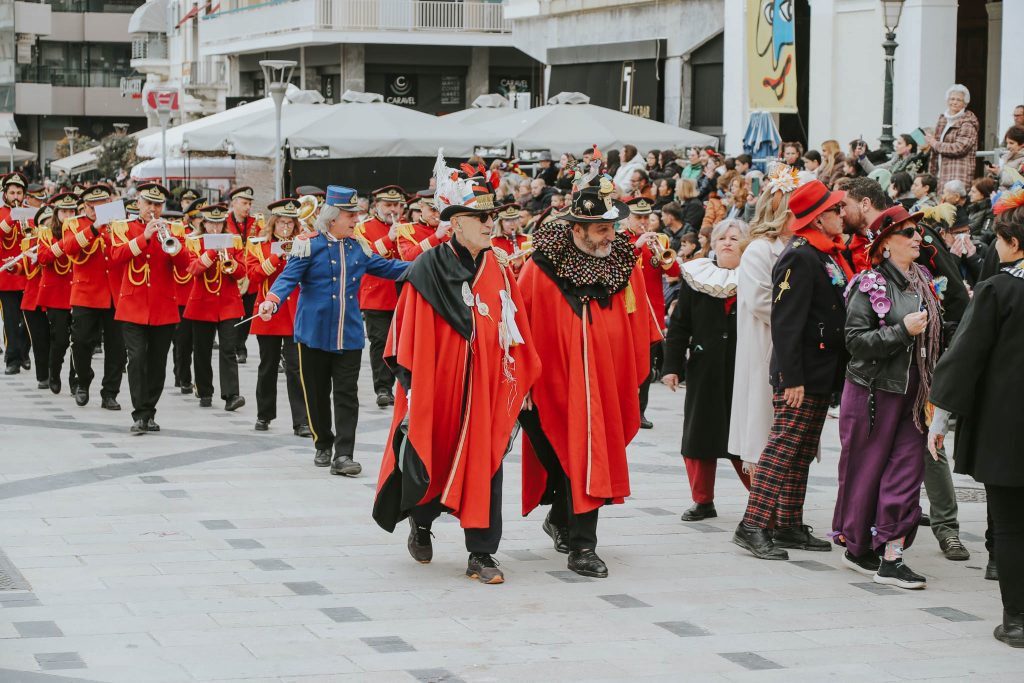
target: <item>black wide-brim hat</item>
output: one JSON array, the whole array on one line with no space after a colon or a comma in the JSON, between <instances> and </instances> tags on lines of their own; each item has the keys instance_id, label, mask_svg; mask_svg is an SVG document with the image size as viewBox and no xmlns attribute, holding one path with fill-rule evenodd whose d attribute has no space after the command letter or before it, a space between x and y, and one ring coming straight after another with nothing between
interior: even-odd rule
<instances>
[{"instance_id":1,"label":"black wide-brim hat","mask_svg":"<svg viewBox=\"0 0 1024 683\"><path fill-rule=\"evenodd\" d=\"M621 221L629 215L630 209L626 204L611 197L610 193L602 192L598 186L592 186L581 189L573 195L570 209L561 218L572 223L590 224L595 223L609 223Z\"/></svg>"}]
</instances>

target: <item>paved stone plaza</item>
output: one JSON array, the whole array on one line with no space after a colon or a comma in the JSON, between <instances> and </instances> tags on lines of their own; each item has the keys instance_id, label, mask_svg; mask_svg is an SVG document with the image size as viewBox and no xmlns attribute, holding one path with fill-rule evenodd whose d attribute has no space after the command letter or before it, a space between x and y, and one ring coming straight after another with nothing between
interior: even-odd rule
<instances>
[{"instance_id":1,"label":"paved stone plaza","mask_svg":"<svg viewBox=\"0 0 1024 683\"><path fill-rule=\"evenodd\" d=\"M974 555L967 563L947 562L927 529L907 555L910 565L930 579L928 589L915 592L879 586L841 566L839 553L790 552L791 562L759 562L728 542L747 498L730 467L719 468L718 520L684 525L678 516L691 502L679 453L682 397L659 385L651 390L653 430L642 432L630 449L633 496L624 505L602 510L599 550L612 575L604 581L571 574L540 528L542 515L521 518L518 447L505 471L504 539L498 556L508 583L489 587L464 578L466 556L458 524L446 516L435 527L435 562L424 567L413 562L405 549L405 526L391 536L372 523L370 511L380 455L392 412L374 407L365 356L357 453L365 472L357 479L334 477L312 464L312 443L292 436L287 417L274 423L269 434L254 433L257 345L250 339L250 361L240 373L248 405L233 415L168 389L158 406L162 433L131 437L127 382L119 399L126 409L117 414L101 410L97 394L86 408L37 388L32 373L0 378L0 552L0 683L246 681L262 682L567 680L780 681L1024 681L1024 652L1011 650L990 636L1001 611L996 583L983 581L985 509L976 483L960 477L962 537ZM822 536L830 530L838 455L836 420L828 420L821 463L812 466L807 519ZM282 380L280 414L288 414Z\"/></svg>"}]
</instances>

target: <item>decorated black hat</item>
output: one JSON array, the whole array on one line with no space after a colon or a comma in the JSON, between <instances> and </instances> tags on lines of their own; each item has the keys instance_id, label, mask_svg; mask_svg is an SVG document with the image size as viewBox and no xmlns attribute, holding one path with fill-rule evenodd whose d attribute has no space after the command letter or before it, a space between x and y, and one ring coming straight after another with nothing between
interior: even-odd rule
<instances>
[{"instance_id":1,"label":"decorated black hat","mask_svg":"<svg viewBox=\"0 0 1024 683\"><path fill-rule=\"evenodd\" d=\"M108 185L100 183L95 185L89 186L82 189L81 192L73 192L70 194L76 194L80 197L82 201L91 202L99 202L104 203L109 201L114 195L113 189Z\"/></svg>"},{"instance_id":2,"label":"decorated black hat","mask_svg":"<svg viewBox=\"0 0 1024 683\"><path fill-rule=\"evenodd\" d=\"M569 221L575 223L604 223L620 221L630 214L629 206L620 201L613 199L610 192L606 192L599 186L590 186L582 189L573 195L569 211L563 216Z\"/></svg>"},{"instance_id":3,"label":"decorated black hat","mask_svg":"<svg viewBox=\"0 0 1024 683\"><path fill-rule=\"evenodd\" d=\"M304 185L296 188L295 193L298 196L310 195L320 197L322 198L326 196L326 191L317 186L309 185Z\"/></svg>"},{"instance_id":4,"label":"decorated black hat","mask_svg":"<svg viewBox=\"0 0 1024 683\"><path fill-rule=\"evenodd\" d=\"M640 196L631 199L625 203L629 208L630 213L634 215L650 215L653 211L653 205L646 197Z\"/></svg>"},{"instance_id":5,"label":"decorated black hat","mask_svg":"<svg viewBox=\"0 0 1024 683\"><path fill-rule=\"evenodd\" d=\"M80 202L80 198L71 192L64 192L51 197L49 204L54 210L76 210Z\"/></svg>"},{"instance_id":6,"label":"decorated black hat","mask_svg":"<svg viewBox=\"0 0 1024 683\"><path fill-rule=\"evenodd\" d=\"M148 182L138 186L138 198L146 200L155 203L165 203L170 194L168 190L160 184L155 182Z\"/></svg>"},{"instance_id":7,"label":"decorated black hat","mask_svg":"<svg viewBox=\"0 0 1024 683\"><path fill-rule=\"evenodd\" d=\"M179 197L181 201L185 201L192 202L199 198L199 193L197 190L190 188L186 188L181 192Z\"/></svg>"},{"instance_id":8,"label":"decorated black hat","mask_svg":"<svg viewBox=\"0 0 1024 683\"><path fill-rule=\"evenodd\" d=\"M499 212L496 217L500 220L511 220L520 218L519 207L514 204L508 206Z\"/></svg>"},{"instance_id":9,"label":"decorated black hat","mask_svg":"<svg viewBox=\"0 0 1024 683\"><path fill-rule=\"evenodd\" d=\"M13 172L4 176L2 182L2 186L5 190L8 186L15 185L23 187L21 188L26 188L28 184L25 176L19 172Z\"/></svg>"},{"instance_id":10,"label":"decorated black hat","mask_svg":"<svg viewBox=\"0 0 1024 683\"><path fill-rule=\"evenodd\" d=\"M404 203L407 199L407 195L404 189L396 185L388 185L372 191L371 195L373 202L382 201L399 202Z\"/></svg>"},{"instance_id":11,"label":"decorated black hat","mask_svg":"<svg viewBox=\"0 0 1024 683\"><path fill-rule=\"evenodd\" d=\"M201 209L209 204L207 198L199 198L190 204L187 211L185 212L185 216L191 219L199 215Z\"/></svg>"},{"instance_id":12,"label":"decorated black hat","mask_svg":"<svg viewBox=\"0 0 1024 683\"><path fill-rule=\"evenodd\" d=\"M137 200L133 199L125 204L126 213L131 214L139 214L139 209Z\"/></svg>"},{"instance_id":13,"label":"decorated black hat","mask_svg":"<svg viewBox=\"0 0 1024 683\"><path fill-rule=\"evenodd\" d=\"M252 187L246 186L240 186L229 191L228 196L229 199L233 199L238 198L243 199L254 200L254 191Z\"/></svg>"},{"instance_id":14,"label":"decorated black hat","mask_svg":"<svg viewBox=\"0 0 1024 683\"><path fill-rule=\"evenodd\" d=\"M40 226L47 220L53 217L54 213L54 208L49 205L42 205L37 211L34 217L34 222L36 226Z\"/></svg>"},{"instance_id":15,"label":"decorated black hat","mask_svg":"<svg viewBox=\"0 0 1024 683\"><path fill-rule=\"evenodd\" d=\"M289 197L271 203L267 206L272 215L289 218L298 218L299 204L299 199Z\"/></svg>"},{"instance_id":16,"label":"decorated black hat","mask_svg":"<svg viewBox=\"0 0 1024 683\"><path fill-rule=\"evenodd\" d=\"M28 185L26 192L29 196L35 199L42 200L46 200L46 194L44 186L38 183L32 183Z\"/></svg>"},{"instance_id":17,"label":"decorated black hat","mask_svg":"<svg viewBox=\"0 0 1024 683\"><path fill-rule=\"evenodd\" d=\"M200 209L200 213L204 221L215 222L222 222L226 221L228 214L228 207L223 204L214 204L205 206Z\"/></svg>"},{"instance_id":18,"label":"decorated black hat","mask_svg":"<svg viewBox=\"0 0 1024 683\"><path fill-rule=\"evenodd\" d=\"M75 183L72 188L72 193L81 196L84 192L86 188L85 184L79 183Z\"/></svg>"}]
</instances>

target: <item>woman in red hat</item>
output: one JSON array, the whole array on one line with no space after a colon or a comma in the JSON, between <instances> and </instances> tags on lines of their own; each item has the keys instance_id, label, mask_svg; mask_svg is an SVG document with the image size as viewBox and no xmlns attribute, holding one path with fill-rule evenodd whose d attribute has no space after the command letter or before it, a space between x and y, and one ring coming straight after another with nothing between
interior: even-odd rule
<instances>
[{"instance_id":1,"label":"woman in red hat","mask_svg":"<svg viewBox=\"0 0 1024 683\"><path fill-rule=\"evenodd\" d=\"M873 577L873 582L910 589L924 588L927 581L902 562L903 551L912 544L921 515L920 488L923 483L926 445L925 408L935 365L941 348L942 321L940 303L928 270L914 262L920 254L922 236L916 224L921 214L909 214L901 205L885 210L870 226L875 237L867 252L873 268L861 274L850 284L845 338L851 358L847 368L839 426L842 449L839 465L839 488L833 521L834 541L847 547L842 562L855 571Z\"/></svg>"}]
</instances>

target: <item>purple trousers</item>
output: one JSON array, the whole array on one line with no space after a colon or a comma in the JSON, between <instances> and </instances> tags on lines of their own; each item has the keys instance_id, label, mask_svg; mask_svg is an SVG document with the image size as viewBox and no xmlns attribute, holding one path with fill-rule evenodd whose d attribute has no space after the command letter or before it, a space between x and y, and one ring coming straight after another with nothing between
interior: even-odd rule
<instances>
[{"instance_id":1,"label":"purple trousers","mask_svg":"<svg viewBox=\"0 0 1024 683\"><path fill-rule=\"evenodd\" d=\"M912 544L921 514L920 490L923 480L928 437L915 426L913 412L919 384L917 370L912 368L906 394L902 395L876 390L876 414L874 426L870 429L868 389L847 380L843 392L839 425L841 445L838 480L839 487L833 522L833 531L839 543L843 539L851 554L859 556L872 551L881 552L887 542L905 537L905 548Z\"/></svg>"}]
</instances>

